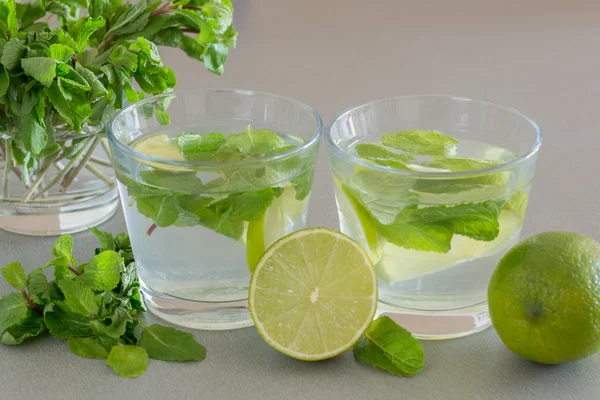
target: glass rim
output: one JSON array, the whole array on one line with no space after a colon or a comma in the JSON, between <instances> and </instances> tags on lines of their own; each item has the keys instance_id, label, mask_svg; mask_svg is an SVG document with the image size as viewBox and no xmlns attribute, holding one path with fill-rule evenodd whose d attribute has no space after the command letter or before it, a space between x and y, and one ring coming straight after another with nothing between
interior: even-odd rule
<instances>
[{"instance_id":1,"label":"glass rim","mask_svg":"<svg viewBox=\"0 0 600 400\"><path fill-rule=\"evenodd\" d=\"M540 150L543 139L539 125L517 109L489 101L447 94L421 94L419 95L412 95L394 96L383 98L352 106L346 109L333 117L324 129L325 140L327 144L328 150L341 159L349 160L354 164L370 169L378 170L383 172L420 178L463 178L478 175L487 175L512 169L522 163L533 157ZM528 152L512 160L493 166L465 171L448 172L405 170L372 163L353 155L343 152L333 141L331 135L331 131L334 124L344 116L363 107L377 103L392 100L413 99L416 98L446 98L451 100L468 101L491 106L508 111L522 118L526 121L534 128L536 137L535 142Z\"/></svg>"},{"instance_id":2,"label":"glass rim","mask_svg":"<svg viewBox=\"0 0 600 400\"><path fill-rule=\"evenodd\" d=\"M108 140L114 145L129 156L138 159L161 164L185 167L198 168L221 168L225 166L245 165L260 162L264 162L275 161L293 156L302 153L316 145L323 133L323 125L321 117L313 108L302 102L288 97L261 91L242 89L216 88L194 88L173 91L151 96L135 102L120 110L115 113L108 122L106 131ZM175 160L146 154L135 150L121 141L114 135L113 126L119 118L137 108L163 97L188 93L191 92L207 93L212 92L218 93L223 92L248 96L258 95L269 98L283 100L287 101L301 108L314 117L316 124L316 128L311 137L301 145L283 152L264 157L224 162L212 161L203 161Z\"/></svg>"}]
</instances>

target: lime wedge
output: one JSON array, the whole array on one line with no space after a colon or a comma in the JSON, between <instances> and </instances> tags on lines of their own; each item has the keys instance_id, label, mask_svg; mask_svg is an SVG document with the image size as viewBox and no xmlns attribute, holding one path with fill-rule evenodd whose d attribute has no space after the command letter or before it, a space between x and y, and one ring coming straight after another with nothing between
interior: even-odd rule
<instances>
[{"instance_id":1,"label":"lime wedge","mask_svg":"<svg viewBox=\"0 0 600 400\"><path fill-rule=\"evenodd\" d=\"M271 246L260 260L251 279L249 291L249 309L257 330L266 342L277 350L293 358L304 360L320 360L333 357L347 350L358 341L374 317L377 304L377 280L369 257L359 244L341 233L322 228L301 230L284 237Z\"/></svg>"},{"instance_id":2,"label":"lime wedge","mask_svg":"<svg viewBox=\"0 0 600 400\"><path fill-rule=\"evenodd\" d=\"M185 161L184 157L181 153L176 143L170 141L168 135L163 133L150 136L144 138L139 141L134 143L132 147L135 151L153 156L178 161ZM190 171L187 168L146 161L144 159L139 161L154 168L173 171Z\"/></svg>"},{"instance_id":3,"label":"lime wedge","mask_svg":"<svg viewBox=\"0 0 600 400\"><path fill-rule=\"evenodd\" d=\"M264 254L265 248L264 225L265 215L263 214L262 216L249 222L246 234L246 254L248 269L252 274L261 256Z\"/></svg>"}]
</instances>

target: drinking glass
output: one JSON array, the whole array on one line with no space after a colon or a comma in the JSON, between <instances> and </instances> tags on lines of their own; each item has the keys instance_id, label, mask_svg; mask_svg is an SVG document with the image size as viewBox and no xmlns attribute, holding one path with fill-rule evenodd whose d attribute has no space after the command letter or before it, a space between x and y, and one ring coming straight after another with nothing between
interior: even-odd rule
<instances>
[{"instance_id":1,"label":"drinking glass","mask_svg":"<svg viewBox=\"0 0 600 400\"><path fill-rule=\"evenodd\" d=\"M281 237L305 226L314 168L322 126L320 118L311 107L294 100L266 93L237 90L206 89L174 92L142 100L116 114L108 126L108 135L116 172L121 200L146 306L151 312L172 323L193 328L217 330L248 326L252 324L247 305L247 293L251 272L265 249Z\"/></svg>"},{"instance_id":2,"label":"drinking glass","mask_svg":"<svg viewBox=\"0 0 600 400\"><path fill-rule=\"evenodd\" d=\"M540 130L534 122L516 110L489 102L443 95L422 95L390 98L363 104L343 112L330 123L325 134L332 171L341 231L358 241L369 253L374 263L379 283L379 314L388 315L420 338L447 338L464 336L490 326L486 297L488 281L502 255L519 240L541 140Z\"/></svg>"}]
</instances>

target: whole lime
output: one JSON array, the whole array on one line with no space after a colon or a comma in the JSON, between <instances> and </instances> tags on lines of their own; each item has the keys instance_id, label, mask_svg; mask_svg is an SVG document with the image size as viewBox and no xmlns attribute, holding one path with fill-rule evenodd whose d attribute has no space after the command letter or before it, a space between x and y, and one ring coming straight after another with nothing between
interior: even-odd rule
<instances>
[{"instance_id":1,"label":"whole lime","mask_svg":"<svg viewBox=\"0 0 600 400\"><path fill-rule=\"evenodd\" d=\"M545 364L556 364L574 361L591 355L600 350L600 244L594 240L578 233L558 232L545 232L531 237L514 246L500 261L491 279L488 289L488 298L491 320L499 336L508 348L523 358Z\"/></svg>"}]
</instances>

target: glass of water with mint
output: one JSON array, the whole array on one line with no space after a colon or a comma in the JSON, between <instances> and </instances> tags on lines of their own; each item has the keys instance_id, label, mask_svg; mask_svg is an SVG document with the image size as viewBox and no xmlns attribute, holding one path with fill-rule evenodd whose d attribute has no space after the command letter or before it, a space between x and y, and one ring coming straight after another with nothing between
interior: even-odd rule
<instances>
[{"instance_id":1,"label":"glass of water with mint","mask_svg":"<svg viewBox=\"0 0 600 400\"><path fill-rule=\"evenodd\" d=\"M440 95L425 95L389 98L361 105L343 112L326 128L326 138L332 170L341 231L361 243L371 256L379 279L379 314L389 315L419 338L446 338L464 336L490 326L486 300L488 281L502 255L519 240L541 141L540 131L536 124L516 110L483 101Z\"/></svg>"},{"instance_id":2,"label":"glass of water with mint","mask_svg":"<svg viewBox=\"0 0 600 400\"><path fill-rule=\"evenodd\" d=\"M267 247L285 235L304 227L322 126L318 113L306 105L294 100L270 94L248 91L207 89L174 92L142 100L118 113L108 125L108 134L124 212L146 305L156 315L174 324L201 329L231 329L252 325L247 306L247 292L252 270Z\"/></svg>"}]
</instances>

